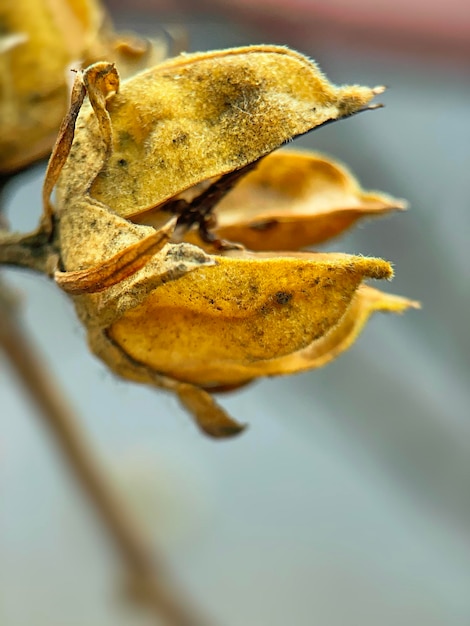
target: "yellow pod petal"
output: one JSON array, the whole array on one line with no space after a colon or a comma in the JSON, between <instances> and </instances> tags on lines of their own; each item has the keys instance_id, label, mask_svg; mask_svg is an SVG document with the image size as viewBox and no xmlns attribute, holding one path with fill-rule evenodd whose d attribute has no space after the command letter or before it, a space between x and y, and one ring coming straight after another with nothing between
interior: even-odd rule
<instances>
[{"instance_id":1,"label":"yellow pod petal","mask_svg":"<svg viewBox=\"0 0 470 626\"><path fill-rule=\"evenodd\" d=\"M240 243L253 250L294 250L317 244L336 236L362 218L383 215L393 210L406 208L404 202L382 193L364 191L347 168L335 161L317 153L282 151L268 155L231 190L216 207L217 226L214 230L218 237ZM191 232L187 238L191 242L201 244L196 232Z\"/></svg>"},{"instance_id":2,"label":"yellow pod petal","mask_svg":"<svg viewBox=\"0 0 470 626\"><path fill-rule=\"evenodd\" d=\"M255 46L246 48L182 56L165 62L122 83L119 92L109 97L106 104L113 131L113 153L90 188L91 196L130 219L156 210L168 200L202 181L237 170L265 155L294 137L330 120L335 120L366 108L378 90L356 86L337 87L329 83L314 63L301 55L285 48L272 46ZM103 148L94 112L88 107L83 108L77 124L74 147L65 166L60 184L66 197L83 187L83 173L93 171L93 164L102 162Z\"/></svg>"},{"instance_id":3,"label":"yellow pod petal","mask_svg":"<svg viewBox=\"0 0 470 626\"><path fill-rule=\"evenodd\" d=\"M253 365L285 356L303 349L335 327L347 310L360 283L367 278L389 278L392 273L390 265L384 260L338 254L319 254L299 253L295 256L281 255L277 257L238 253L229 258L214 256L215 266L201 268L153 291L136 307L128 311L108 328L107 334L131 359L171 378L207 387L236 384L264 373L253 374Z\"/></svg>"},{"instance_id":4,"label":"yellow pod petal","mask_svg":"<svg viewBox=\"0 0 470 626\"><path fill-rule=\"evenodd\" d=\"M315 340L307 347L285 357L276 358L262 364L256 371L256 375L284 375L296 373L324 366L350 347L355 341L370 317L375 312L390 312L400 314L411 308L420 308L420 304L416 301L399 296L383 292L366 285L360 285L346 312L337 325L333 327L323 336Z\"/></svg>"}]
</instances>

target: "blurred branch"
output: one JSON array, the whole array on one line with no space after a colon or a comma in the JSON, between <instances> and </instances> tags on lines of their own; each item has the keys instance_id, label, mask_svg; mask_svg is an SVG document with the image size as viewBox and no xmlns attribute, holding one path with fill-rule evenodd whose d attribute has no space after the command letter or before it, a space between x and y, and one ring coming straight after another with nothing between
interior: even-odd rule
<instances>
[{"instance_id":1,"label":"blurred branch","mask_svg":"<svg viewBox=\"0 0 470 626\"><path fill-rule=\"evenodd\" d=\"M256 3L249 0L152 0L105 0L105 4L116 17L121 13L127 19L140 13L161 22L177 19L182 22L201 19L201 17L223 19L228 23L243 26L258 39L260 37L295 47L316 55L321 48L342 45L376 55L386 53L409 63L409 56L447 64L451 62L464 63L467 67L470 51L468 0L449 0L445 3L431 3L419 0L412 3L401 0L393 3L339 0L320 0L316 2L308 0L260 0Z\"/></svg>"},{"instance_id":2,"label":"blurred branch","mask_svg":"<svg viewBox=\"0 0 470 626\"><path fill-rule=\"evenodd\" d=\"M83 435L76 416L55 384L52 376L46 369L43 361L18 321L16 297L0 278L0 349L4 351L13 369L36 406L45 424L52 433L73 473L87 494L128 570L134 599L144 604L161 620L170 626L201 626L208 623L197 617L170 585L167 574L156 560L150 547L140 534L120 501L116 498Z\"/></svg>"}]
</instances>

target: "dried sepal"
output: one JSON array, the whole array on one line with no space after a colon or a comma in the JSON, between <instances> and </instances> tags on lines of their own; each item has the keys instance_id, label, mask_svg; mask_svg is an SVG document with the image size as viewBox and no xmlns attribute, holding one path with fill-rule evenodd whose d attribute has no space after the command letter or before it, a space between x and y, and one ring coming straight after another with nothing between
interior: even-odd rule
<instances>
[{"instance_id":1,"label":"dried sepal","mask_svg":"<svg viewBox=\"0 0 470 626\"><path fill-rule=\"evenodd\" d=\"M119 89L120 80L115 64L106 62L98 62L81 71L77 70L71 93L71 99L69 109L62 121L49 161L43 185L43 223L46 228L51 229L53 209L50 200L51 194L58 181L63 168L71 153L74 138L77 119L82 107L86 95L88 95L99 129L99 136L97 140L102 147L101 158L95 161L88 160L80 172L80 187L71 190L63 197L58 197L59 211L62 203L67 206L75 201L88 196L88 189L94 180L112 151L112 129L109 117L106 111L106 97Z\"/></svg>"},{"instance_id":2,"label":"dried sepal","mask_svg":"<svg viewBox=\"0 0 470 626\"><path fill-rule=\"evenodd\" d=\"M122 216L131 218L145 212L151 212L183 191L205 180L231 172L255 161L294 137L328 121L338 119L367 108L377 91L366 87L352 86L336 87L330 84L314 63L301 55L284 48L272 46L253 47L182 56L162 63L123 82L118 93L108 99L106 104L114 134L113 154L89 190L94 198L113 208ZM102 154L95 114L90 107L84 107L76 131L77 149L71 153L60 188L81 189L81 174L88 161L101 161Z\"/></svg>"},{"instance_id":3,"label":"dried sepal","mask_svg":"<svg viewBox=\"0 0 470 626\"><path fill-rule=\"evenodd\" d=\"M71 99L69 108L61 123L52 151L48 164L42 190L43 209L42 226L50 232L53 226L52 222L53 210L51 202L51 194L57 182L63 166L69 154L74 135L75 124L86 94L86 88L83 82L81 74L77 73L71 92Z\"/></svg>"},{"instance_id":4,"label":"dried sepal","mask_svg":"<svg viewBox=\"0 0 470 626\"><path fill-rule=\"evenodd\" d=\"M54 277L56 282L62 290L71 295L78 295L96 293L120 283L125 279L133 275L142 268L169 242L176 223L176 217L164 227L158 230L119 251L111 257L90 268L67 272L56 271Z\"/></svg>"},{"instance_id":5,"label":"dried sepal","mask_svg":"<svg viewBox=\"0 0 470 626\"><path fill-rule=\"evenodd\" d=\"M362 218L384 215L393 210L406 208L406 204L385 194L363 190L349 170L337 161L317 153L286 151L271 153L260 161L255 169L250 172L219 202L214 213L216 219L214 233L221 238L241 243L253 250L294 250L320 243L338 235ZM190 231L185 239L199 245L204 245L196 231Z\"/></svg>"}]
</instances>

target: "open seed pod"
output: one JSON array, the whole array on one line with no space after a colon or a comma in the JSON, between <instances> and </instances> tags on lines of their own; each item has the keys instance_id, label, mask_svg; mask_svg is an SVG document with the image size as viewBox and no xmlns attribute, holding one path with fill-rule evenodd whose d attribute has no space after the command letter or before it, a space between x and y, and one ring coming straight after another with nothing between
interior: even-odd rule
<instances>
[{"instance_id":1,"label":"open seed pod","mask_svg":"<svg viewBox=\"0 0 470 626\"><path fill-rule=\"evenodd\" d=\"M209 253L200 246L175 242L175 229L195 218L203 238L212 234L206 219L238 174L290 139L327 122L366 108L376 91L365 87L333 87L310 60L284 48L260 46L180 57L168 61L119 85L119 77L113 64L98 63L77 76L70 111L63 124L49 166L44 188L45 223L49 222L60 253L61 268L55 275L58 285L74 298L77 311L88 330L91 349L122 377L174 391L205 432L217 438L238 433L243 427L229 417L211 396L211 391L234 388L261 376L284 374L319 367L350 345L373 310L401 311L415 303L362 288L363 280L390 278L393 270L385 260L352 255L291 252L258 253L221 245L218 253ZM179 211L182 195L195 187L201 191ZM48 195L57 182L57 204L53 221ZM141 222L162 218L157 227ZM81 109L86 92L90 101Z\"/></svg>"}]
</instances>

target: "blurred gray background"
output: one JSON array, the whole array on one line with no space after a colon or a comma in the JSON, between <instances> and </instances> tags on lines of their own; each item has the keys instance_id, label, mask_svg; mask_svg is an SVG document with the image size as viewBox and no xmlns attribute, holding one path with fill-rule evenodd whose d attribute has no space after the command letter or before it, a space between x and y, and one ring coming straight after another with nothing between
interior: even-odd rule
<instances>
[{"instance_id":1,"label":"blurred gray background","mask_svg":"<svg viewBox=\"0 0 470 626\"><path fill-rule=\"evenodd\" d=\"M334 83L388 84L384 108L319 129L296 144L326 152L348 164L365 188L378 189L409 200L410 211L366 224L326 248L331 250L382 256L394 263L397 278L383 288L421 301L424 309L401 317L376 315L352 349L328 367L295 377L266 380L220 399L230 412L251 427L239 438L225 443L206 440L171 396L116 379L89 353L71 303L48 281L32 274L7 271L8 280L23 296L24 320L58 381L66 389L101 460L180 579L218 625L230 626L379 626L462 626L470 624L470 334L469 239L470 231L470 85L467 55L403 49L398 40L382 47L378 36L368 46L364 38L304 37L268 31L205 13L201 18L185 17L192 50L266 42L290 44L317 60ZM128 626L149 623L119 599L116 561L95 519L4 360L0 359L0 625L5 626ZM43 165L39 165L15 179L8 189L8 213L15 229L31 229L38 219ZM156 21L175 17L133 13L116 13L116 24L147 33L157 32Z\"/></svg>"}]
</instances>

